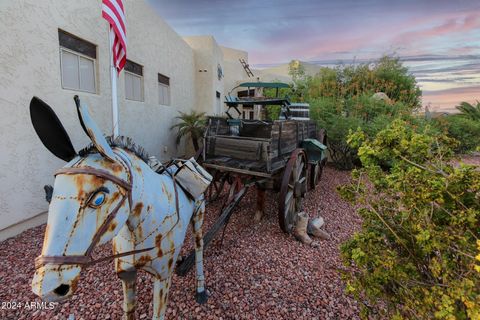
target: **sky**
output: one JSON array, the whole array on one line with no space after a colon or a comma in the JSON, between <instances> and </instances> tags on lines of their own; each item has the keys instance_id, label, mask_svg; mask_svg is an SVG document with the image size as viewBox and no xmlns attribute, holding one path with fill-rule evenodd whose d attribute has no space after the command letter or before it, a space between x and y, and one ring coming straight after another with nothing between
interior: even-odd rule
<instances>
[{"instance_id":1,"label":"sky","mask_svg":"<svg viewBox=\"0 0 480 320\"><path fill-rule=\"evenodd\" d=\"M416 77L423 92L423 105L430 104L431 109L452 110L458 102L480 100L480 0L414 0L392 1L370 0L337 0L333 1L311 0L248 0L238 1L216 0L147 0L175 31L184 36L195 35L213 35L219 44L248 51L250 65L254 68L263 68L289 62L293 59L324 65L332 65L341 61L345 63L371 61L385 54L396 54Z\"/></svg>"}]
</instances>

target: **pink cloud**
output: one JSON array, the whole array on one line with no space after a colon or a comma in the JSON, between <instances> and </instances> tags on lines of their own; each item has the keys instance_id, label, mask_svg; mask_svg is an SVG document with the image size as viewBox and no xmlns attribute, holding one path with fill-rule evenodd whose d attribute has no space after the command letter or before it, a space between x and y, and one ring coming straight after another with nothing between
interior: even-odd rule
<instances>
[{"instance_id":1,"label":"pink cloud","mask_svg":"<svg viewBox=\"0 0 480 320\"><path fill-rule=\"evenodd\" d=\"M429 109L432 111L455 111L455 106L459 105L461 101L466 101L470 103L473 103L480 99L480 86L473 86L469 87L455 88L435 91L424 91L422 97L423 105L430 104L431 108Z\"/></svg>"},{"instance_id":2,"label":"pink cloud","mask_svg":"<svg viewBox=\"0 0 480 320\"><path fill-rule=\"evenodd\" d=\"M440 25L433 27L403 33L398 36L394 38L393 42L401 44L411 44L415 42L419 42L432 37L436 37L447 36L453 34L468 32L480 28L480 13L474 13L468 15L464 18L457 17L448 19Z\"/></svg>"}]
</instances>

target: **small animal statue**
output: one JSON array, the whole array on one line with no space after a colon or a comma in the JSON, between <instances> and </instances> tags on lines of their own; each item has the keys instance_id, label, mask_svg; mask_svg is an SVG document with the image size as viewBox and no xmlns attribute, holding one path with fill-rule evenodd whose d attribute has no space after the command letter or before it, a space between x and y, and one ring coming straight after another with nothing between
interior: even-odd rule
<instances>
[{"instance_id":1,"label":"small animal statue","mask_svg":"<svg viewBox=\"0 0 480 320\"><path fill-rule=\"evenodd\" d=\"M163 319L167 304L167 297L175 264L185 237L188 224L192 223L195 242L196 278L196 299L198 303L206 303L207 296L204 284L202 223L205 209L203 195L194 200L175 182L175 178L167 169L161 175L152 170L142 157L139 149L121 139L111 140L105 138L91 117L85 105L75 96L80 123L93 144L77 154L66 131L54 112L46 103L35 97L30 102L30 113L33 126L44 145L56 156L68 162L65 166L56 172L53 192L48 213L48 218L41 255L34 260L36 269L32 283L32 291L46 301L59 301L72 295L76 290L82 269L101 261L114 260L115 270L123 285L124 301L123 305L124 319L134 319L136 296L135 281L138 268L153 275L153 319ZM110 240L113 244L113 255L96 260L92 259L92 252L97 245L105 243Z\"/></svg>"}]
</instances>

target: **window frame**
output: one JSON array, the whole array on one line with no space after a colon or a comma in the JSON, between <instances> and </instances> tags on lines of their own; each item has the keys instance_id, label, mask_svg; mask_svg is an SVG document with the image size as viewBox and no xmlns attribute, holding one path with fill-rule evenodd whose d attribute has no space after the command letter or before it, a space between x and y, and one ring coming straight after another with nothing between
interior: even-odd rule
<instances>
[{"instance_id":1,"label":"window frame","mask_svg":"<svg viewBox=\"0 0 480 320\"><path fill-rule=\"evenodd\" d=\"M90 93L94 94L98 94L98 89L97 68L97 60L91 57L74 50L65 47L59 44L60 63L61 83L62 89ZM63 51L77 56L77 66L78 74L79 88L75 88L69 87L64 84ZM89 60L93 62L93 67L94 91L85 90L80 87L81 82L80 61L80 57Z\"/></svg>"},{"instance_id":2,"label":"window frame","mask_svg":"<svg viewBox=\"0 0 480 320\"><path fill-rule=\"evenodd\" d=\"M164 106L171 106L171 95L170 86L162 83L160 82L158 82L158 87L157 85L158 91L158 101L159 105ZM161 103L160 100L160 88L166 88L167 94L167 103Z\"/></svg>"},{"instance_id":3,"label":"window frame","mask_svg":"<svg viewBox=\"0 0 480 320\"><path fill-rule=\"evenodd\" d=\"M171 95L171 90L170 77L168 77L163 74L159 73L157 73L157 80L158 100L158 104L162 106L172 106ZM161 103L160 100L160 89L166 88L168 100L166 104Z\"/></svg>"},{"instance_id":4,"label":"window frame","mask_svg":"<svg viewBox=\"0 0 480 320\"><path fill-rule=\"evenodd\" d=\"M145 102L145 95L144 74L144 66L128 59L124 69L124 80L125 98L126 100L140 102ZM140 78L140 100L134 99L127 97L126 83L127 79L127 74L134 77ZM129 71L127 69L127 64L132 64L132 68L133 67L137 66L141 68L140 70L141 70L140 74L135 72Z\"/></svg>"}]
</instances>

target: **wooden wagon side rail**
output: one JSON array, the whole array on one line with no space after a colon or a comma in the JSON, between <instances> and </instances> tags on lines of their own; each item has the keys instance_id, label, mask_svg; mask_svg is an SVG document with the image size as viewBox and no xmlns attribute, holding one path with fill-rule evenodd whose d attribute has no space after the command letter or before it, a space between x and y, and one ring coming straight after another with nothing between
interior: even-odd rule
<instances>
[{"instance_id":1,"label":"wooden wagon side rail","mask_svg":"<svg viewBox=\"0 0 480 320\"><path fill-rule=\"evenodd\" d=\"M274 174L270 174L268 173L255 171L244 169L237 168L218 165L216 164L204 163L203 166L207 168L210 168L215 169L221 171L235 172L236 173L243 174L251 176L254 176L266 178L271 178L275 175Z\"/></svg>"}]
</instances>

